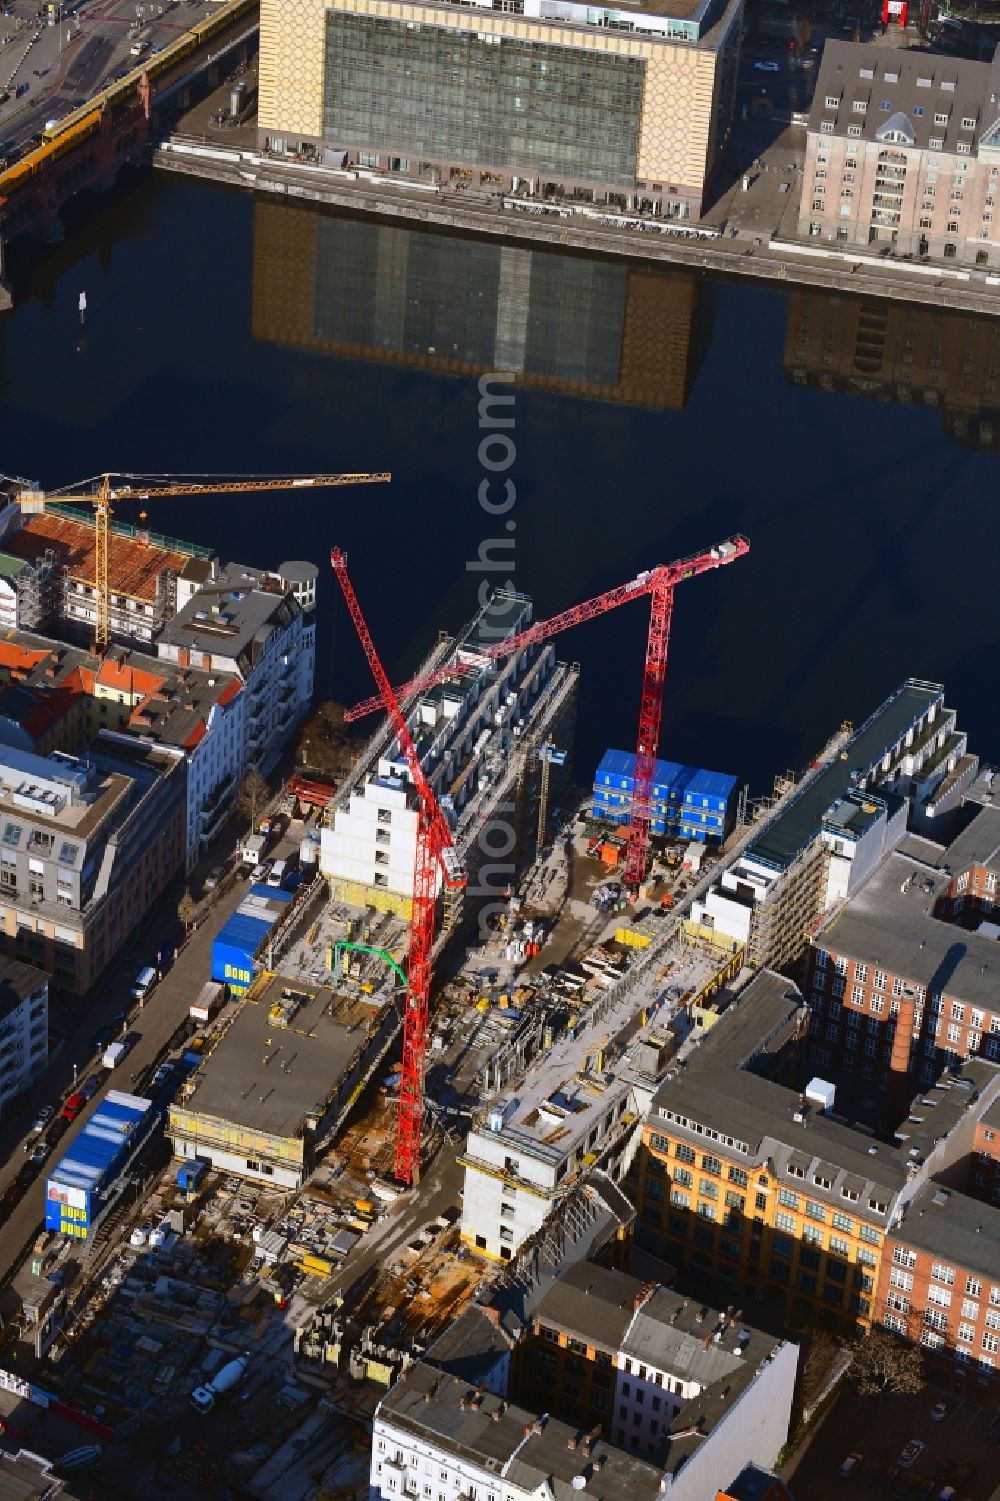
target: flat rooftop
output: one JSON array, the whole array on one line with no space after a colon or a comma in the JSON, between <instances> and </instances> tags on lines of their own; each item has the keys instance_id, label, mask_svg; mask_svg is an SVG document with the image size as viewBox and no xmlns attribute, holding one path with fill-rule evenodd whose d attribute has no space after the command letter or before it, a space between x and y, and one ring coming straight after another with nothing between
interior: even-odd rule
<instances>
[{"instance_id":1,"label":"flat rooftop","mask_svg":"<svg viewBox=\"0 0 1000 1501\"><path fill-rule=\"evenodd\" d=\"M815 937L816 944L835 953L873 965L925 988L991 1012L997 1007L1000 947L994 939L958 926L934 915L936 903L948 892L952 874L897 850L881 863L840 912Z\"/></svg>"},{"instance_id":2,"label":"flat rooftop","mask_svg":"<svg viewBox=\"0 0 1000 1501\"><path fill-rule=\"evenodd\" d=\"M245 1001L224 1035L193 1077L194 1091L182 1102L185 1110L280 1137L300 1137L306 1115L321 1110L357 1051L364 1046L370 1024L380 1015L376 1007L342 996L331 988L277 975L257 998ZM277 1024L283 1011L286 1025Z\"/></svg>"},{"instance_id":3,"label":"flat rooftop","mask_svg":"<svg viewBox=\"0 0 1000 1501\"><path fill-rule=\"evenodd\" d=\"M941 862L943 867L956 875L974 865L1000 870L1000 807L991 805L979 808L972 820L944 851Z\"/></svg>"},{"instance_id":4,"label":"flat rooftop","mask_svg":"<svg viewBox=\"0 0 1000 1501\"><path fill-rule=\"evenodd\" d=\"M658 1119L689 1139L705 1141L692 1127L706 1124L730 1151L737 1150L752 1164L769 1157L776 1173L817 1199L841 1205L845 1190L859 1201L887 1204L907 1181L906 1168L895 1145L878 1142L812 1108L800 1123L793 1118L801 1112L800 1092L753 1071L766 1066L769 1053L777 1061L786 1047L795 1046L800 1029L809 1025L803 995L791 981L771 971L761 971L688 1057L685 1067L673 1069L655 1094L649 1119L654 1130Z\"/></svg>"},{"instance_id":5,"label":"flat rooftop","mask_svg":"<svg viewBox=\"0 0 1000 1501\"><path fill-rule=\"evenodd\" d=\"M897 1238L963 1269L977 1272L1000 1285L1000 1209L929 1182L911 1201L895 1234Z\"/></svg>"},{"instance_id":6,"label":"flat rooftop","mask_svg":"<svg viewBox=\"0 0 1000 1501\"><path fill-rule=\"evenodd\" d=\"M252 665L274 629L285 627L300 609L282 588L259 571L231 563L213 580L203 585L163 628L158 637L158 642L209 654L234 658L247 657Z\"/></svg>"},{"instance_id":7,"label":"flat rooftop","mask_svg":"<svg viewBox=\"0 0 1000 1501\"><path fill-rule=\"evenodd\" d=\"M34 562L51 549L73 580L92 584L96 576L96 546L94 525L82 519L78 521L54 512L49 511L25 517L21 529L4 537L5 552L25 561ZM155 602L157 579L164 569L178 575L189 560L187 553L173 552L159 546L123 536L112 529L110 537L110 576L115 591L146 602Z\"/></svg>"},{"instance_id":8,"label":"flat rooftop","mask_svg":"<svg viewBox=\"0 0 1000 1501\"><path fill-rule=\"evenodd\" d=\"M828 810L845 795L858 778L867 774L943 693L943 686L909 679L884 702L855 733L841 756L822 771L748 847L747 857L756 856L782 869L818 834Z\"/></svg>"}]
</instances>

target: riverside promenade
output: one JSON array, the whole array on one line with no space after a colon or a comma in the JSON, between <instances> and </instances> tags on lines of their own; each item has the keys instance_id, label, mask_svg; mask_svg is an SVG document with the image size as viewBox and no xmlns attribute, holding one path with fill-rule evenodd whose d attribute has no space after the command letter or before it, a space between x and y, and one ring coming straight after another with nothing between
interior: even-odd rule
<instances>
[{"instance_id":1,"label":"riverside promenade","mask_svg":"<svg viewBox=\"0 0 1000 1501\"><path fill-rule=\"evenodd\" d=\"M376 217L565 250L572 249L650 264L663 264L784 285L791 283L842 293L959 309L986 316L1000 316L1000 279L970 268L931 266L798 243L766 232L748 237L738 224L692 226L684 230L661 229L658 224L642 228L597 210L497 197L489 193L391 182L374 174L276 158L260 152L245 133L238 138L178 133L167 138L153 153L154 167L300 202L309 202ZM798 183L793 172L786 198L789 208L798 194Z\"/></svg>"}]
</instances>

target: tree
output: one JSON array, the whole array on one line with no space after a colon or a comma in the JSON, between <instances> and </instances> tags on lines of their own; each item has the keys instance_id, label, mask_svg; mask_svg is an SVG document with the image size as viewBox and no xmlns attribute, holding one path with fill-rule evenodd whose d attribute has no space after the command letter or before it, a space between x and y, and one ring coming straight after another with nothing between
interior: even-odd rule
<instances>
[{"instance_id":1,"label":"tree","mask_svg":"<svg viewBox=\"0 0 1000 1501\"><path fill-rule=\"evenodd\" d=\"M259 814L267 803L269 790L266 782L257 769L251 769L245 777L236 794L235 803L238 812L249 819L252 828L256 829Z\"/></svg>"},{"instance_id":2,"label":"tree","mask_svg":"<svg viewBox=\"0 0 1000 1501\"><path fill-rule=\"evenodd\" d=\"M904 1341L883 1330L873 1330L855 1343L851 1374L861 1396L874 1396L889 1392L899 1394L916 1393L925 1386L923 1357L919 1346Z\"/></svg>"},{"instance_id":3,"label":"tree","mask_svg":"<svg viewBox=\"0 0 1000 1501\"><path fill-rule=\"evenodd\" d=\"M197 916L197 905L189 890L185 889L178 902L177 911L178 918L184 926L186 932L191 928Z\"/></svg>"},{"instance_id":4,"label":"tree","mask_svg":"<svg viewBox=\"0 0 1000 1501\"><path fill-rule=\"evenodd\" d=\"M816 1330L811 1335L806 1353L800 1369L801 1391L802 1404L806 1408L811 1408L817 1400L829 1375L830 1369L839 1349L835 1340L823 1330Z\"/></svg>"},{"instance_id":5,"label":"tree","mask_svg":"<svg viewBox=\"0 0 1000 1501\"><path fill-rule=\"evenodd\" d=\"M357 745L344 721L344 706L336 701L328 701L319 705L300 731L296 760L299 765L304 765L318 772L335 778L344 776L350 769L357 755Z\"/></svg>"}]
</instances>

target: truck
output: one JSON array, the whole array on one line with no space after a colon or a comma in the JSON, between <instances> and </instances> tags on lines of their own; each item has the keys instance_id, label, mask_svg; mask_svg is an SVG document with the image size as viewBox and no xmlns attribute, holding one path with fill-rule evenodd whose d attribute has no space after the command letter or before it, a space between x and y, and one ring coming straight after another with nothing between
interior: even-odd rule
<instances>
[{"instance_id":1,"label":"truck","mask_svg":"<svg viewBox=\"0 0 1000 1501\"><path fill-rule=\"evenodd\" d=\"M244 842L240 850L240 861L245 870L256 871L262 863L267 846L267 835L257 833L249 836Z\"/></svg>"},{"instance_id":2,"label":"truck","mask_svg":"<svg viewBox=\"0 0 1000 1501\"><path fill-rule=\"evenodd\" d=\"M250 1363L250 1354L248 1350L238 1357L226 1363L212 1378L208 1383L196 1387L190 1396L190 1404L200 1415L206 1415L213 1410L219 1397L235 1388L244 1378Z\"/></svg>"},{"instance_id":3,"label":"truck","mask_svg":"<svg viewBox=\"0 0 1000 1501\"><path fill-rule=\"evenodd\" d=\"M190 1003L189 1014L191 1019L201 1022L206 1022L212 1019L221 1008L225 998L225 987L221 982L209 981L203 986L196 999Z\"/></svg>"},{"instance_id":4,"label":"truck","mask_svg":"<svg viewBox=\"0 0 1000 1501\"><path fill-rule=\"evenodd\" d=\"M127 1041L112 1042L106 1049L102 1057L102 1065L105 1069L114 1070L130 1049Z\"/></svg>"}]
</instances>

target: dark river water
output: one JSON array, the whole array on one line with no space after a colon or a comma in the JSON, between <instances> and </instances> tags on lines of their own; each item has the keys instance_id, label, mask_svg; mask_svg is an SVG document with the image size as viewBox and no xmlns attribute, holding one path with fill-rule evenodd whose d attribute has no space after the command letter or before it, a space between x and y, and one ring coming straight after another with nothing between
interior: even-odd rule
<instances>
[{"instance_id":1,"label":"dark river water","mask_svg":"<svg viewBox=\"0 0 1000 1501\"><path fill-rule=\"evenodd\" d=\"M391 469L392 486L305 495L160 501L149 524L255 565L307 557L326 567L331 543L348 548L352 574L389 672L405 675L444 627L456 629L473 614L480 583L513 581L546 615L739 530L751 539L750 557L677 590L661 755L739 774L762 792L775 771L801 766L845 717L860 721L906 674L945 681L975 750L998 753L995 506L1000 466L1000 334L991 322L792 290L788 293L364 223L156 174L75 207L63 246L13 248L16 311L0 318L0 469L54 487L99 471L293 473ZM647 614L636 603L562 637L560 649L583 665L576 757L578 776L587 778L605 746L632 747ZM492 482L514 481L517 501L502 520L483 511L478 376L486 368L516 369L512 466ZM329 570L321 581L319 691L350 701L371 692L370 679ZM82 289L89 300L85 331L76 311ZM497 463L512 451L494 443L486 457ZM483 553L493 569L469 569Z\"/></svg>"}]
</instances>

